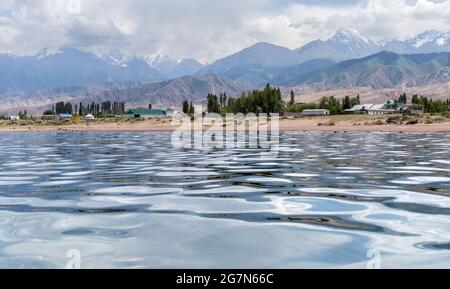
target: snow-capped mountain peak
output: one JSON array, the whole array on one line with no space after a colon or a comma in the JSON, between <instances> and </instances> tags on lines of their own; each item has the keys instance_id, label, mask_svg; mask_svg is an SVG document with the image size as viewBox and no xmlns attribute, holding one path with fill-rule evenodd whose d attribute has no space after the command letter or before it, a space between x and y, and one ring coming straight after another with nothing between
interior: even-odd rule
<instances>
[{"instance_id":1,"label":"snow-capped mountain peak","mask_svg":"<svg viewBox=\"0 0 450 289\"><path fill-rule=\"evenodd\" d=\"M95 55L106 62L115 66L120 66L126 68L132 63L137 62L146 64L160 73L166 78L170 79L175 77L194 74L204 66L193 59L184 59L186 58L179 59L173 58L165 54L159 52L148 56L132 56L125 52L117 49L106 52L100 52Z\"/></svg>"},{"instance_id":2,"label":"snow-capped mountain peak","mask_svg":"<svg viewBox=\"0 0 450 289\"><path fill-rule=\"evenodd\" d=\"M449 43L450 37L450 33L447 33L435 30L431 30L423 32L416 37L411 39L410 40L409 42L416 48L418 48L422 47L427 44L434 44L438 46L443 46Z\"/></svg>"},{"instance_id":3,"label":"snow-capped mountain peak","mask_svg":"<svg viewBox=\"0 0 450 289\"><path fill-rule=\"evenodd\" d=\"M34 58L40 60L53 55L60 54L63 52L63 48L57 49L56 50L48 48L43 48L43 49L39 51L35 56L34 54Z\"/></svg>"},{"instance_id":4,"label":"snow-capped mountain peak","mask_svg":"<svg viewBox=\"0 0 450 289\"><path fill-rule=\"evenodd\" d=\"M300 48L295 50L300 54L302 60L306 61L314 59L328 59L336 61L340 61L355 58L359 58L373 54L379 51L379 45L368 38L354 28L341 28L324 40L318 40L311 42Z\"/></svg>"},{"instance_id":5,"label":"snow-capped mountain peak","mask_svg":"<svg viewBox=\"0 0 450 289\"><path fill-rule=\"evenodd\" d=\"M152 67L168 77L169 78L174 78L187 75L193 74L199 71L199 70L205 66L195 60L187 58L179 58L179 59L171 57L162 53L157 53L143 58L151 67Z\"/></svg>"},{"instance_id":6,"label":"snow-capped mountain peak","mask_svg":"<svg viewBox=\"0 0 450 289\"><path fill-rule=\"evenodd\" d=\"M324 40L319 40L313 41L295 50L301 55L304 61L315 59L328 59L338 61L360 58L371 55L384 50L402 54L432 53L441 52L450 52L450 33L436 30L432 30L426 31L414 37L404 40L380 40L376 42L365 36L357 30L353 28L341 28Z\"/></svg>"},{"instance_id":7,"label":"snow-capped mountain peak","mask_svg":"<svg viewBox=\"0 0 450 289\"><path fill-rule=\"evenodd\" d=\"M160 53L157 53L146 57L144 57L147 62L151 67L156 68L167 65L176 65L180 63L182 59L176 59L164 54Z\"/></svg>"},{"instance_id":8,"label":"snow-capped mountain peak","mask_svg":"<svg viewBox=\"0 0 450 289\"><path fill-rule=\"evenodd\" d=\"M370 39L362 35L357 29L353 28L342 28L338 30L337 30L335 34L330 38L331 41L342 42L362 42L369 45L373 43Z\"/></svg>"},{"instance_id":9,"label":"snow-capped mountain peak","mask_svg":"<svg viewBox=\"0 0 450 289\"><path fill-rule=\"evenodd\" d=\"M130 61L134 60L137 58L135 57L130 56L126 53L118 49L115 49L110 51L99 54L98 57L110 64L117 66L127 67Z\"/></svg>"}]
</instances>

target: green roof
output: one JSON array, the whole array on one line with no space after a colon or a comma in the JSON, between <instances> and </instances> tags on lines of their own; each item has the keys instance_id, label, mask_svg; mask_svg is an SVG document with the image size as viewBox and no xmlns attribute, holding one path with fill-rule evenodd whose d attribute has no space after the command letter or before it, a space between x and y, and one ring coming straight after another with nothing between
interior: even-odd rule
<instances>
[{"instance_id":1,"label":"green roof","mask_svg":"<svg viewBox=\"0 0 450 289\"><path fill-rule=\"evenodd\" d=\"M131 109L129 110L124 114L139 115L143 116L141 115L160 116L165 116L167 115L167 111L162 109L152 109L138 108L136 109Z\"/></svg>"}]
</instances>

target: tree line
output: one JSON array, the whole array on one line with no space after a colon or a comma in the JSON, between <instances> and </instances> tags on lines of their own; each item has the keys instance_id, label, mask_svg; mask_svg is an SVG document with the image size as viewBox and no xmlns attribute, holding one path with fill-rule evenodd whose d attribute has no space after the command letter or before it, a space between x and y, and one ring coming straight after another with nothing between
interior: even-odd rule
<instances>
[{"instance_id":1,"label":"tree line","mask_svg":"<svg viewBox=\"0 0 450 289\"><path fill-rule=\"evenodd\" d=\"M305 103L299 104L295 102L295 95L294 91L291 91L289 102L285 102L282 97L280 88L272 87L268 84L263 90L256 90L246 93L245 92L238 98L229 97L225 94L221 94L218 96L214 94L208 94L207 99L207 108L209 113L217 113L221 114L230 113L272 113L295 112L301 112L306 109L327 109L333 114L337 114L341 113L345 110L351 108L356 105L360 104L360 96L353 97L347 96L341 101L333 96L328 96L322 97L319 103Z\"/></svg>"},{"instance_id":2,"label":"tree line","mask_svg":"<svg viewBox=\"0 0 450 289\"><path fill-rule=\"evenodd\" d=\"M110 115L123 115L125 112L125 102L115 102L107 101L99 103L92 102L92 103L86 105L80 102L79 105L75 104L75 105L69 102L66 103L61 101L52 106L51 110L44 111L44 115L65 114L78 114L78 116L84 116L88 114L91 114L97 117L102 117Z\"/></svg>"},{"instance_id":3,"label":"tree line","mask_svg":"<svg viewBox=\"0 0 450 289\"><path fill-rule=\"evenodd\" d=\"M269 83L263 91L255 90L247 94L243 93L241 97L236 99L223 94L218 97L213 94L209 94L207 98L208 104L208 112L219 113L271 113L294 112L301 112L307 109L324 109L329 110L331 114L342 114L345 110L350 109L356 105L360 105L361 101L359 93L356 97L345 96L341 101L334 96L323 96L318 103L295 103L295 91L291 91L289 101L285 103L282 99L279 88L272 88ZM434 100L416 94L412 96L411 104L424 105L424 112L429 113L442 113L450 111L450 99L444 100ZM408 104L408 97L406 93L402 93L398 98L393 100L392 108L397 109L402 107Z\"/></svg>"},{"instance_id":4,"label":"tree line","mask_svg":"<svg viewBox=\"0 0 450 289\"><path fill-rule=\"evenodd\" d=\"M412 104L423 105L424 107L425 112L430 113L439 113L448 112L450 107L450 99L444 100L433 100L423 96L419 96L416 94L412 96Z\"/></svg>"},{"instance_id":5,"label":"tree line","mask_svg":"<svg viewBox=\"0 0 450 289\"><path fill-rule=\"evenodd\" d=\"M241 97L237 98L229 97L225 94L221 94L218 96L214 94L209 94L207 97L207 104L208 112L221 114L230 113L273 113L281 113L285 111L286 105L282 98L280 88L271 87L269 83L267 86L262 90L254 90L247 93L242 93Z\"/></svg>"}]
</instances>

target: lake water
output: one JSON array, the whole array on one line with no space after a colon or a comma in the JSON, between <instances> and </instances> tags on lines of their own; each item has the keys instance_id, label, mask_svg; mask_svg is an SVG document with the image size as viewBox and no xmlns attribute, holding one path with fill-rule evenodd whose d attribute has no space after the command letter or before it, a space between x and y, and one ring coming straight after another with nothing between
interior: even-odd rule
<instances>
[{"instance_id":1,"label":"lake water","mask_svg":"<svg viewBox=\"0 0 450 289\"><path fill-rule=\"evenodd\" d=\"M281 134L280 153L276 156L262 155L259 151L242 149L209 151L177 150L170 145L170 133L0 133L0 268L64 268L74 260L83 268L314 268L343 267L360 268L437 267L450 268L450 135L382 133L292 133Z\"/></svg>"}]
</instances>

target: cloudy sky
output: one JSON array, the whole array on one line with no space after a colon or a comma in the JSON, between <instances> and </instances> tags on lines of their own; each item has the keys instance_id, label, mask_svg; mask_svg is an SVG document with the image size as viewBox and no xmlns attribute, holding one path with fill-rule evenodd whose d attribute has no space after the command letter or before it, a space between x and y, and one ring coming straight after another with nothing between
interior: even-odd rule
<instances>
[{"instance_id":1,"label":"cloudy sky","mask_svg":"<svg viewBox=\"0 0 450 289\"><path fill-rule=\"evenodd\" d=\"M450 0L269 0L80 0L0 0L0 51L16 54L33 54L46 47L54 49L64 46L74 47L92 51L103 51L113 49L120 49L132 54L144 56L160 53L176 57L193 57L203 62L210 62L258 42L264 41L292 48L297 48L312 40L325 37L340 27L353 27L375 40L386 38L403 38L431 29L450 31Z\"/></svg>"}]
</instances>

